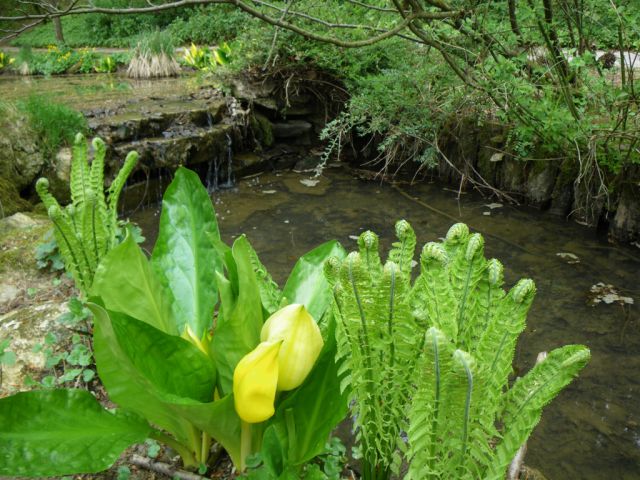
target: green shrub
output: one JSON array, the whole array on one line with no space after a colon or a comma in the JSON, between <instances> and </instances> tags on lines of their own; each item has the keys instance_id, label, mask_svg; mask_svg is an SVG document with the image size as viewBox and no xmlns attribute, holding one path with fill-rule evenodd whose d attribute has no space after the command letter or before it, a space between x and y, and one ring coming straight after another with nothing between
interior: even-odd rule
<instances>
[{"instance_id":1,"label":"green shrub","mask_svg":"<svg viewBox=\"0 0 640 480\"><path fill-rule=\"evenodd\" d=\"M229 41L244 34L248 27L255 28L260 25L256 20L231 6L222 6L214 5L192 9L188 15L175 19L168 28L172 36L177 43L184 44L192 43L199 44L212 44L216 42Z\"/></svg>"},{"instance_id":2,"label":"green shrub","mask_svg":"<svg viewBox=\"0 0 640 480\"><path fill-rule=\"evenodd\" d=\"M72 145L76 132L86 132L88 127L86 120L82 114L64 105L56 103L41 96L33 94L26 99L18 102L18 109L27 115L30 125L36 134L45 156L53 156L62 145Z\"/></svg>"}]
</instances>

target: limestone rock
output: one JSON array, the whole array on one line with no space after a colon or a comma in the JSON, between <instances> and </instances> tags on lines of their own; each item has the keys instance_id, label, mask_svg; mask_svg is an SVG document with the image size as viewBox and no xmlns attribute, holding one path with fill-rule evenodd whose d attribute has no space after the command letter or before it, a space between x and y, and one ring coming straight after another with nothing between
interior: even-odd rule
<instances>
[{"instance_id":1,"label":"limestone rock","mask_svg":"<svg viewBox=\"0 0 640 480\"><path fill-rule=\"evenodd\" d=\"M18 229L26 228L31 227L38 225L36 221L30 217L22 213L16 213L8 217L3 219L2 222L3 227Z\"/></svg>"},{"instance_id":2,"label":"limestone rock","mask_svg":"<svg viewBox=\"0 0 640 480\"><path fill-rule=\"evenodd\" d=\"M39 305L21 308L0 316L0 338L10 338L8 350L16 354L16 363L11 366L3 366L3 377L2 392L26 390L25 380L26 376L44 368L46 358L42 352L34 352L34 347L38 344L43 344L45 337L48 333L54 333L58 339L70 337L70 331L55 320L66 310L65 303L53 301Z\"/></svg>"},{"instance_id":3,"label":"limestone rock","mask_svg":"<svg viewBox=\"0 0 640 480\"><path fill-rule=\"evenodd\" d=\"M18 191L32 184L37 178L45 164L45 160L35 141L36 136L29 127L26 117L12 107L7 107L0 125L2 132L0 136L0 171L5 179L11 182Z\"/></svg>"}]
</instances>

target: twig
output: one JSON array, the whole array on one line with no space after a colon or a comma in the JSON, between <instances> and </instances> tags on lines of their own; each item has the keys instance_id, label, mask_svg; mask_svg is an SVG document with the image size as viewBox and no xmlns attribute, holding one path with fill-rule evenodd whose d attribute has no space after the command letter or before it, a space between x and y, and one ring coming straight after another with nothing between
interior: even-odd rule
<instances>
[{"instance_id":1,"label":"twig","mask_svg":"<svg viewBox=\"0 0 640 480\"><path fill-rule=\"evenodd\" d=\"M171 478L177 478L181 480L207 480L207 478L194 473L188 472L178 469L177 469L166 463L153 461L149 458L148 458L135 454L130 459L131 464L165 475Z\"/></svg>"}]
</instances>

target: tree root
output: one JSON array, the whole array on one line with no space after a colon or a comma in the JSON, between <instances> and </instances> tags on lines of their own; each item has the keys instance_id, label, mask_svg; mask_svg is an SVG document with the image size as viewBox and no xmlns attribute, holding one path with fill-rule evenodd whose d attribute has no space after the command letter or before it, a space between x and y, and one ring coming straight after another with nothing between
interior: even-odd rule
<instances>
[{"instance_id":1,"label":"tree root","mask_svg":"<svg viewBox=\"0 0 640 480\"><path fill-rule=\"evenodd\" d=\"M160 462L156 462L149 458L134 454L130 459L130 463L136 466L150 470L167 476L171 478L177 478L181 480L207 480L207 478L197 474L174 468L174 467L166 463Z\"/></svg>"}]
</instances>

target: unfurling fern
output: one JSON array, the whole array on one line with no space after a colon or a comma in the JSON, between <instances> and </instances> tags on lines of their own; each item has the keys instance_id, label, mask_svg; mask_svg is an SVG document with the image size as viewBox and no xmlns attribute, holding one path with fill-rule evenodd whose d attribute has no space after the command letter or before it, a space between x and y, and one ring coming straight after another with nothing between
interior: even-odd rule
<instances>
[{"instance_id":1,"label":"unfurling fern","mask_svg":"<svg viewBox=\"0 0 640 480\"><path fill-rule=\"evenodd\" d=\"M415 246L415 235L407 222L401 221L395 226L398 238L384 267L379 258L377 236L371 232L362 233L359 240L359 252L352 252L343 262L332 260L326 264L327 277L334 288L338 351L344 389L349 390L357 432L357 439L363 451L363 479L387 479L405 460L409 465L405 480L444 479L504 479L508 465L540 419L542 408L566 386L588 362L589 350L582 346L568 346L552 351L547 358L509 388L509 381L517 339L525 326L526 315L535 295L535 284L529 279L520 280L507 294L503 289L503 266L497 259L486 260L483 253L484 241L480 234L471 234L465 224L452 225L443 243L428 243L423 248L420 261L421 271L411 286L411 268ZM402 439L402 431L408 434L408 446Z\"/></svg>"},{"instance_id":2,"label":"unfurling fern","mask_svg":"<svg viewBox=\"0 0 640 480\"><path fill-rule=\"evenodd\" d=\"M49 191L49 184L47 178L40 178L36 184L36 189L55 227L55 236L67 271L71 273L80 292L86 296L91 286L95 270L103 257L117 242L118 223L117 218L117 206L119 195L127 179L137 162L138 155L135 151L128 154L120 171L108 190L108 198L105 198L104 181L104 161L106 149L103 141L99 138L93 138L94 157L89 166L87 143L85 137L79 133L74 141L70 185L72 204L62 208Z\"/></svg>"}]
</instances>

